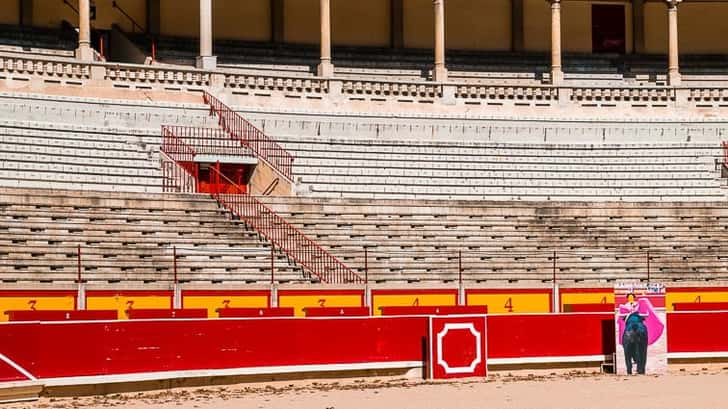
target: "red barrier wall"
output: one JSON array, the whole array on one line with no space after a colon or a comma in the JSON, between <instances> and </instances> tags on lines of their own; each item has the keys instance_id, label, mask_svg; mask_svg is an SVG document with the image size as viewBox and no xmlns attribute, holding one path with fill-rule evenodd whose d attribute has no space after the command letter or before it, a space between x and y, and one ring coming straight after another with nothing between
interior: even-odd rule
<instances>
[{"instance_id":1,"label":"red barrier wall","mask_svg":"<svg viewBox=\"0 0 728 409\"><path fill-rule=\"evenodd\" d=\"M563 312L568 313L598 312L614 312L615 308L614 304L609 304L593 303L586 304L563 304Z\"/></svg>"},{"instance_id":2,"label":"red barrier wall","mask_svg":"<svg viewBox=\"0 0 728 409\"><path fill-rule=\"evenodd\" d=\"M667 314L667 325L668 331L667 344L668 352L672 353L687 352L728 352L728 317L728 312L678 312Z\"/></svg>"},{"instance_id":3,"label":"red barrier wall","mask_svg":"<svg viewBox=\"0 0 728 409\"><path fill-rule=\"evenodd\" d=\"M117 320L117 311L113 310L72 310L68 311L58 310L39 311L25 310L19 311L5 311L10 321L70 321L91 320Z\"/></svg>"},{"instance_id":4,"label":"red barrier wall","mask_svg":"<svg viewBox=\"0 0 728 409\"><path fill-rule=\"evenodd\" d=\"M673 303L674 311L728 311L728 303L724 302L703 302L699 303Z\"/></svg>"},{"instance_id":5,"label":"red barrier wall","mask_svg":"<svg viewBox=\"0 0 728 409\"><path fill-rule=\"evenodd\" d=\"M313 307L311 308L305 308L306 317L346 317L356 316L363 317L371 315L368 307Z\"/></svg>"},{"instance_id":6,"label":"red barrier wall","mask_svg":"<svg viewBox=\"0 0 728 409\"><path fill-rule=\"evenodd\" d=\"M615 351L615 337L614 314L592 313L583 314L505 315L495 315L487 317L488 333L488 358L511 358L546 357L597 355L610 354Z\"/></svg>"},{"instance_id":7,"label":"red barrier wall","mask_svg":"<svg viewBox=\"0 0 728 409\"><path fill-rule=\"evenodd\" d=\"M469 306L426 306L412 307L400 306L380 307L381 315L387 316L402 315L460 315L487 314L488 310L488 307L484 305L471 305Z\"/></svg>"},{"instance_id":8,"label":"red barrier wall","mask_svg":"<svg viewBox=\"0 0 728 409\"><path fill-rule=\"evenodd\" d=\"M221 308L217 310L217 312L220 318L249 318L272 317L294 317L295 312L293 307L281 307L277 308Z\"/></svg>"},{"instance_id":9,"label":"red barrier wall","mask_svg":"<svg viewBox=\"0 0 728 409\"><path fill-rule=\"evenodd\" d=\"M207 318L208 313L206 309L132 309L127 312L129 319L182 319Z\"/></svg>"},{"instance_id":10,"label":"red barrier wall","mask_svg":"<svg viewBox=\"0 0 728 409\"><path fill-rule=\"evenodd\" d=\"M285 318L210 320L167 320L99 322L9 323L0 324L0 352L39 378L205 369L247 368L254 367L367 363L380 362L423 361L423 343L428 331L428 317L420 317ZM614 352L614 315L610 313L579 313L575 314L512 315L492 315L487 317L487 358L537 358L606 355ZM728 352L728 312L682 312L668 314L668 352L673 353ZM23 377L7 366L0 366L0 381L16 380Z\"/></svg>"},{"instance_id":11,"label":"red barrier wall","mask_svg":"<svg viewBox=\"0 0 728 409\"><path fill-rule=\"evenodd\" d=\"M38 378L115 374L203 369L244 368L253 367L412 361L423 361L423 338L427 332L427 318L402 317L377 319L365 318L278 319L129 321L69 323L10 323L0 326L0 351Z\"/></svg>"},{"instance_id":12,"label":"red barrier wall","mask_svg":"<svg viewBox=\"0 0 728 409\"><path fill-rule=\"evenodd\" d=\"M2 360L0 360L0 381L4 381L8 382L15 381L25 381L30 380L22 374L17 370Z\"/></svg>"}]
</instances>

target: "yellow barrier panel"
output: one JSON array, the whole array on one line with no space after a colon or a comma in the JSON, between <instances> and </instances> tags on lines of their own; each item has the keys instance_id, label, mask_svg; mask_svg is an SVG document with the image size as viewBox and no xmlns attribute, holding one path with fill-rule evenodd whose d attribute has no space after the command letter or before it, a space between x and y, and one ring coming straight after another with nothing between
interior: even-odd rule
<instances>
[{"instance_id":1,"label":"yellow barrier panel","mask_svg":"<svg viewBox=\"0 0 728 409\"><path fill-rule=\"evenodd\" d=\"M666 297L666 307L667 311L674 311L673 303L689 303L712 302L728 302L728 288L724 291L709 289L710 290L703 289L699 289L684 291L671 291L668 287Z\"/></svg>"},{"instance_id":2,"label":"yellow barrier panel","mask_svg":"<svg viewBox=\"0 0 728 409\"><path fill-rule=\"evenodd\" d=\"M403 291L400 293L391 293L393 292L382 293L372 292L373 315L381 315L380 307L388 307L392 306L403 307L430 306L453 306L457 305L457 294L454 292L450 293L434 292L409 292Z\"/></svg>"},{"instance_id":3,"label":"yellow barrier panel","mask_svg":"<svg viewBox=\"0 0 728 409\"><path fill-rule=\"evenodd\" d=\"M218 318L217 310L224 308L267 308L269 304L268 296L263 294L247 295L236 294L226 295L223 294L219 295L183 295L183 308L204 308L208 310L208 318Z\"/></svg>"},{"instance_id":4,"label":"yellow barrier panel","mask_svg":"<svg viewBox=\"0 0 728 409\"><path fill-rule=\"evenodd\" d=\"M168 309L172 308L172 299L171 295L150 295L141 293L139 294L99 295L88 295L86 302L87 310L117 310L118 314L118 319L123 320L129 319L126 313L127 309Z\"/></svg>"},{"instance_id":5,"label":"yellow barrier panel","mask_svg":"<svg viewBox=\"0 0 728 409\"><path fill-rule=\"evenodd\" d=\"M475 291L466 293L466 299L467 305L488 305L488 313L498 314L505 313L549 313L551 310L551 297L549 292L494 292L496 291L482 292Z\"/></svg>"},{"instance_id":6,"label":"yellow barrier panel","mask_svg":"<svg viewBox=\"0 0 728 409\"><path fill-rule=\"evenodd\" d=\"M0 295L0 322L8 321L9 316L5 314L5 311L18 310L75 310L75 296L70 295L60 296L38 296L34 295L8 296Z\"/></svg>"},{"instance_id":7,"label":"yellow barrier panel","mask_svg":"<svg viewBox=\"0 0 728 409\"><path fill-rule=\"evenodd\" d=\"M615 302L614 291L605 289L604 291L587 291L581 292L561 291L561 299L560 306L562 312L564 309L564 305L571 304L607 304L614 305Z\"/></svg>"},{"instance_id":8,"label":"yellow barrier panel","mask_svg":"<svg viewBox=\"0 0 728 409\"><path fill-rule=\"evenodd\" d=\"M329 307L360 307L364 305L363 300L363 292L342 293L338 292L317 292L304 291L300 292L279 292L279 296L278 303L279 307L293 307L295 311L295 316L305 316L304 308Z\"/></svg>"}]
</instances>

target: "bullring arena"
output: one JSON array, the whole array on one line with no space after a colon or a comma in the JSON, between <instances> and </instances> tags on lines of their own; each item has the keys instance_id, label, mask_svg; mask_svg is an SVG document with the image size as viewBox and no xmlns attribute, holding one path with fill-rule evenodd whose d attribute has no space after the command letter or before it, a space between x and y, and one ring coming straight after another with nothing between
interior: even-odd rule
<instances>
[{"instance_id":1,"label":"bullring arena","mask_svg":"<svg viewBox=\"0 0 728 409\"><path fill-rule=\"evenodd\" d=\"M728 367L728 244L728 86L727 2L691 0L367 0L7 0L0 5L0 400L25 407L481 407L487 395L491 407L725 407L719 393ZM646 375L625 377L619 359L646 345L654 327L619 329L628 317L659 324L660 341L649 341L651 358L659 345L666 373L648 363ZM661 291L637 298L622 286Z\"/></svg>"}]
</instances>

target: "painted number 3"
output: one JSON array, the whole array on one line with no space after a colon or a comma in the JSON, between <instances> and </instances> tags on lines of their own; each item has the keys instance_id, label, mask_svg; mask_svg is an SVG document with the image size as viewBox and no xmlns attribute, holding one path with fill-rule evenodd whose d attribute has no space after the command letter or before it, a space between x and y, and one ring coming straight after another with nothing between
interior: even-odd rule
<instances>
[{"instance_id":1,"label":"painted number 3","mask_svg":"<svg viewBox=\"0 0 728 409\"><path fill-rule=\"evenodd\" d=\"M37 300L33 300L33 299L28 301L29 309L33 311L36 311Z\"/></svg>"}]
</instances>

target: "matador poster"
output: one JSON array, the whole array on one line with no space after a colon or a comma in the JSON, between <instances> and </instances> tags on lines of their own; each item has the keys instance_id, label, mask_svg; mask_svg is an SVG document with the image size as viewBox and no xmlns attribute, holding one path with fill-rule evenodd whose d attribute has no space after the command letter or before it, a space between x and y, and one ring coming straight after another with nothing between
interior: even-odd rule
<instances>
[{"instance_id":1,"label":"matador poster","mask_svg":"<svg viewBox=\"0 0 728 409\"><path fill-rule=\"evenodd\" d=\"M638 283L620 282L615 285L615 300L616 358L616 373L626 375L667 373L667 338L665 300L665 286L661 283Z\"/></svg>"}]
</instances>

